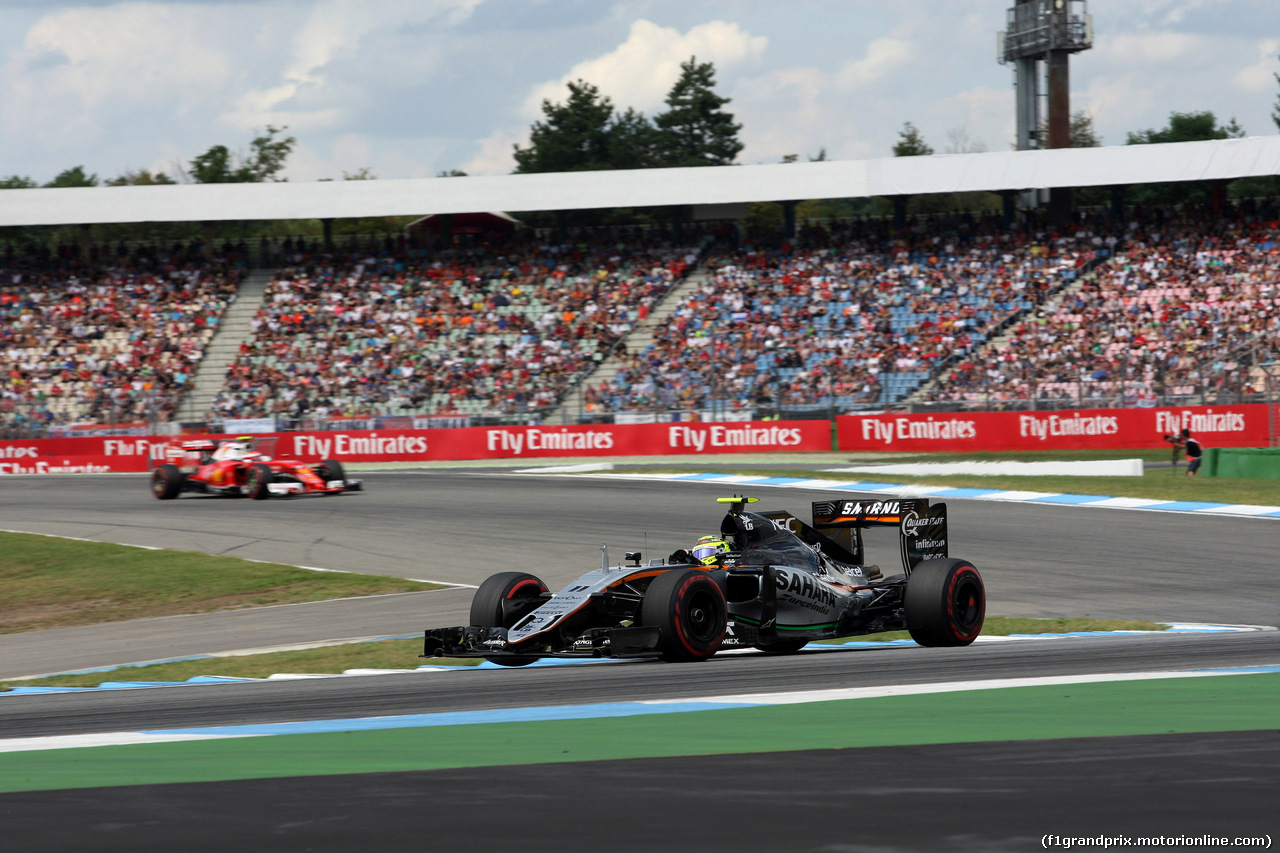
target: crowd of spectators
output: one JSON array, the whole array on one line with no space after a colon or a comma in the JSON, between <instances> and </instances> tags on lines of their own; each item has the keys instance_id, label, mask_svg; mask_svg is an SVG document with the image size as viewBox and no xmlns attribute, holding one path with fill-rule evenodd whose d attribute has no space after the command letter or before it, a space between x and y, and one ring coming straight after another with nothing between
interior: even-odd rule
<instances>
[{"instance_id":1,"label":"crowd of spectators","mask_svg":"<svg viewBox=\"0 0 1280 853\"><path fill-rule=\"evenodd\" d=\"M296 253L274 277L246 341L209 413L213 419L248 418L352 417L375 414L510 416L545 409L561 400L696 262L699 251L644 232L624 233L603 239L558 243L518 237L466 249L420 252L384 243L344 257Z\"/></svg>"},{"instance_id":2,"label":"crowd of spectators","mask_svg":"<svg viewBox=\"0 0 1280 853\"><path fill-rule=\"evenodd\" d=\"M1154 405L1157 400L1238 401L1259 390L1259 375L1249 373L1253 362L1280 355L1280 221L1274 208L1247 212L1231 211L1226 217L1186 216L1131 221L1125 227L1119 251L1078 286L1049 299L1010 330L1010 335L978 359L966 360L946 377L931 398L982 407L1019 404Z\"/></svg>"},{"instance_id":3,"label":"crowd of spectators","mask_svg":"<svg viewBox=\"0 0 1280 853\"><path fill-rule=\"evenodd\" d=\"M59 425L86 422L112 423L169 420L227 305L234 298L241 271L225 261L207 262L198 246L153 247L127 250L122 247L98 249L98 261L85 263L64 256L20 257L8 252L0 262L0 365L4 371L0 402L0 420L7 434L22 434Z\"/></svg>"},{"instance_id":4,"label":"crowd of spectators","mask_svg":"<svg viewBox=\"0 0 1280 853\"><path fill-rule=\"evenodd\" d=\"M1107 237L1084 225L1064 233L1051 229L1007 229L998 221L957 217L919 220L900 232L879 221L805 230L796 241L773 246L746 245L710 258L708 278L683 300L646 349L630 353L616 375L585 390L587 413L674 411L722 413L726 411L789 411L883 405L905 396L943 360L972 352L1014 313L1027 309L1074 277L1082 266L1109 250Z\"/></svg>"},{"instance_id":5,"label":"crowd of spectators","mask_svg":"<svg viewBox=\"0 0 1280 853\"><path fill-rule=\"evenodd\" d=\"M625 353L617 373L580 388L587 418L670 412L736 417L878 407L895 403L922 386L929 401L953 406L1144 405L1176 397L1208 402L1239 394L1260 351L1280 357L1280 211L1265 205L1217 215L1141 213L1114 225L1100 216L1060 229L1041 224L1010 228L993 219L921 218L898 230L880 220L806 228L793 240L719 247L705 259L705 277L692 283L644 347ZM675 242L656 232L625 231L558 242L526 235L431 251L384 239L326 253L315 240L265 241L259 251L280 266L211 410L210 419L453 415L505 417L547 412L576 388L698 263L703 234ZM8 433L78 423L170 420L243 274L244 246L213 262L192 246L98 247L86 263L68 251L37 258L0 255L0 422Z\"/></svg>"}]
</instances>

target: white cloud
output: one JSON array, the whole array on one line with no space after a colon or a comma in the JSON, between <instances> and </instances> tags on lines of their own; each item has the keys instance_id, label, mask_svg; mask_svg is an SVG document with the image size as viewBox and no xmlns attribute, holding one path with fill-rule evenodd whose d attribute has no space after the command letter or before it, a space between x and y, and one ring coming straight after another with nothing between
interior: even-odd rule
<instances>
[{"instance_id":1,"label":"white cloud","mask_svg":"<svg viewBox=\"0 0 1280 853\"><path fill-rule=\"evenodd\" d=\"M513 153L513 145L527 146L529 142L529 134L527 130L515 133L504 130L498 130L478 142L479 151L459 168L469 175L486 175L507 174L513 171L516 165Z\"/></svg>"},{"instance_id":2,"label":"white cloud","mask_svg":"<svg viewBox=\"0 0 1280 853\"><path fill-rule=\"evenodd\" d=\"M869 43L864 56L845 65L838 73L836 78L840 87L853 89L869 87L892 72L904 68L915 59L917 51L910 41L898 38L887 37L875 39Z\"/></svg>"},{"instance_id":3,"label":"white cloud","mask_svg":"<svg viewBox=\"0 0 1280 853\"><path fill-rule=\"evenodd\" d=\"M1150 33L1134 34L1120 34L1096 39L1094 48L1102 61L1125 65L1165 65L1188 57L1201 56L1213 49L1206 37L1168 31Z\"/></svg>"},{"instance_id":4,"label":"white cloud","mask_svg":"<svg viewBox=\"0 0 1280 853\"><path fill-rule=\"evenodd\" d=\"M455 26L465 20L483 0L438 0L428 3L371 4L362 0L327 0L311 7L306 20L291 41L289 62L274 85L252 89L244 93L225 117L231 125L246 130L271 125L286 125L295 130L319 130L341 127L344 110L340 108L311 106L305 109L290 105L291 101L307 90L319 90L330 83L325 69L338 58L353 58L360 54L361 42L372 34L384 34L434 20L444 28ZM336 83L330 88L341 89Z\"/></svg>"},{"instance_id":5,"label":"white cloud","mask_svg":"<svg viewBox=\"0 0 1280 853\"><path fill-rule=\"evenodd\" d=\"M99 133L113 117L182 103L191 104L227 83L234 73L232 59L206 36L217 28L217 11L209 9L179 9L152 3L128 3L110 7L63 10L45 16L29 29L21 49L14 52L0 74L0 117L10 128L19 128L35 142L56 143Z\"/></svg>"},{"instance_id":6,"label":"white cloud","mask_svg":"<svg viewBox=\"0 0 1280 853\"><path fill-rule=\"evenodd\" d=\"M1236 87L1247 92L1264 92L1272 89L1276 84L1275 72L1280 71L1280 65L1277 61L1277 51L1280 47L1280 39L1270 38L1257 41L1258 61L1240 70L1233 78L1233 82Z\"/></svg>"},{"instance_id":7,"label":"white cloud","mask_svg":"<svg viewBox=\"0 0 1280 853\"><path fill-rule=\"evenodd\" d=\"M662 105L666 95L679 77L681 63L696 55L699 62L713 62L720 80L737 66L763 56L768 40L762 36L753 36L734 23L713 21L695 26L685 33L641 19L633 22L625 42L604 55L577 63L560 79L535 86L523 103L520 112L523 117L535 118L541 115L541 105L544 99L559 102L566 98L568 82L581 79L596 86L621 109L632 107L642 112L651 113Z\"/></svg>"}]
</instances>

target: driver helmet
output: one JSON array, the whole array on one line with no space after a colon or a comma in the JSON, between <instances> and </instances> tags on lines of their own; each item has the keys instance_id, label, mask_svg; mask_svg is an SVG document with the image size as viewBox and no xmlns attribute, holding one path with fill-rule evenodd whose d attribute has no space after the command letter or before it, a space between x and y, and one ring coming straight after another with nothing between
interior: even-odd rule
<instances>
[{"instance_id":1,"label":"driver helmet","mask_svg":"<svg viewBox=\"0 0 1280 853\"><path fill-rule=\"evenodd\" d=\"M249 455L251 451L251 445L249 440L242 438L238 438L233 440L224 442L218 447L215 457L221 459L242 459Z\"/></svg>"},{"instance_id":2,"label":"driver helmet","mask_svg":"<svg viewBox=\"0 0 1280 853\"><path fill-rule=\"evenodd\" d=\"M731 550L729 544L723 539L715 535L708 535L700 538L690 552L693 558L705 565L714 565L719 555Z\"/></svg>"}]
</instances>

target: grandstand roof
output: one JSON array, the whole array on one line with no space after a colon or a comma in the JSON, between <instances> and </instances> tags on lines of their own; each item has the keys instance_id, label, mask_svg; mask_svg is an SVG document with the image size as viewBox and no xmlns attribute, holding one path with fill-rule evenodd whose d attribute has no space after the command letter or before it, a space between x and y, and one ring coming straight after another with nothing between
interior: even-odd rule
<instances>
[{"instance_id":1,"label":"grandstand roof","mask_svg":"<svg viewBox=\"0 0 1280 853\"><path fill-rule=\"evenodd\" d=\"M0 226L138 222L340 218L374 216L601 208L863 197L965 191L989 191L1227 179L1280 174L1280 136L1198 142L759 165L386 180L215 184L0 190Z\"/></svg>"}]
</instances>

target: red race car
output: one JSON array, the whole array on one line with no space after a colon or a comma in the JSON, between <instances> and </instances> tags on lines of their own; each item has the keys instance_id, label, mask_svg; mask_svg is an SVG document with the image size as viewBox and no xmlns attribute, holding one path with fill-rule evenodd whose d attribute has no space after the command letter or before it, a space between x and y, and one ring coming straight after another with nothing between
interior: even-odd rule
<instances>
[{"instance_id":1,"label":"red race car","mask_svg":"<svg viewBox=\"0 0 1280 853\"><path fill-rule=\"evenodd\" d=\"M166 461L153 468L151 476L152 493L160 500L174 499L184 492L201 492L262 500L274 495L310 494L332 494L363 489L362 481L346 479L341 462L332 459L316 463L304 463L293 459L275 458L273 454L276 437L239 437L223 441L205 440L172 442L165 450Z\"/></svg>"}]
</instances>

